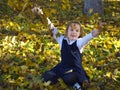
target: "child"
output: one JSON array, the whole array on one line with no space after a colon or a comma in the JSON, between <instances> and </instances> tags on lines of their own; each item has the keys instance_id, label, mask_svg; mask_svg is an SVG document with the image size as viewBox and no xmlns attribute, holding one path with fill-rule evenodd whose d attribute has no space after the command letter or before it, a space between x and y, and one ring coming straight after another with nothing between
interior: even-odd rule
<instances>
[{"instance_id":1,"label":"child","mask_svg":"<svg viewBox=\"0 0 120 90\"><path fill-rule=\"evenodd\" d=\"M99 23L99 25L98 30L93 30L93 31L82 38L82 29L80 23L76 22L73 22L69 23L66 29L66 34L64 37L63 35L57 36L58 32L57 28L55 27L54 26L49 19L50 18L47 18L48 24L53 33L53 35L55 39L58 43L60 45L61 55L61 62L54 67L50 70L46 72L43 76L44 81L50 81L52 85L58 82L58 78L62 78L62 79L67 85L72 86L78 90L81 90L82 84L85 82L89 83L89 78L84 69L83 70L82 61L82 50L85 45L93 38L99 35L102 30L103 26L103 23Z\"/></svg>"}]
</instances>

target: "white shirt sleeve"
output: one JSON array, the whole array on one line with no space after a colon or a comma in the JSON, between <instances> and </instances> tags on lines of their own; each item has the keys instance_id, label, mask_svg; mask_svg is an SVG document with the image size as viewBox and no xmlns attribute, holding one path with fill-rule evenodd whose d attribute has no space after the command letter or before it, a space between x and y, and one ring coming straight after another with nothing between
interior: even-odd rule
<instances>
[{"instance_id":1,"label":"white shirt sleeve","mask_svg":"<svg viewBox=\"0 0 120 90\"><path fill-rule=\"evenodd\" d=\"M88 34L82 38L79 38L77 41L77 45L81 53L82 53L83 47L93 38L92 33L90 33Z\"/></svg>"},{"instance_id":2,"label":"white shirt sleeve","mask_svg":"<svg viewBox=\"0 0 120 90\"><path fill-rule=\"evenodd\" d=\"M62 45L62 41L64 37L63 35L57 36L56 36L58 33L58 29L55 27L54 26L53 32L53 36L54 38L60 46L61 49Z\"/></svg>"},{"instance_id":3,"label":"white shirt sleeve","mask_svg":"<svg viewBox=\"0 0 120 90\"><path fill-rule=\"evenodd\" d=\"M60 46L61 49L62 45L62 41L64 37L63 35L57 36L58 32L58 30L53 24L53 22L52 24L50 20L47 16L48 25L50 25L50 29L52 30L53 34L53 36Z\"/></svg>"}]
</instances>

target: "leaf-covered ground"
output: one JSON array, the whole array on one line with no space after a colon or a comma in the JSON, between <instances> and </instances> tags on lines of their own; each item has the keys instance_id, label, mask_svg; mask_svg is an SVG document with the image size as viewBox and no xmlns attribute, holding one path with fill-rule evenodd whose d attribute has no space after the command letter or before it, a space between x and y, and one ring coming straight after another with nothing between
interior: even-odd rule
<instances>
[{"instance_id":1,"label":"leaf-covered ground","mask_svg":"<svg viewBox=\"0 0 120 90\"><path fill-rule=\"evenodd\" d=\"M28 0L21 2L19 0L13 1L9 0L6 2L0 3L0 16L3 18L0 18L0 90L73 90L72 88L65 85L60 78L58 84L52 86L47 83L43 83L41 78L43 73L51 68L57 64L60 60L60 55L59 46L56 42L51 35L49 30L47 26L43 25L41 20L38 16L36 17L30 10L33 3ZM119 90L120 88L120 31L120 24L119 20L120 18L120 14L117 12L115 10L119 10L118 3L114 2L108 4L110 5L109 9L105 7L106 13L102 18L104 19L107 24L105 28L103 33L96 38L89 42L89 43L85 48L83 54L83 65L85 69L90 77L91 83L89 87L84 87L88 90ZM76 0L77 3L73 2L70 0L63 1L68 4L64 4L60 2L55 2L49 1L48 4L46 0L44 1L39 1L42 7L46 13L57 27L62 34L65 32L66 25L69 21L73 19L77 21L80 21L84 30L84 35L92 31L98 21L100 17L96 14L90 17L84 16L81 11L77 11L82 9L82 2ZM60 3L61 6L59 7L56 6ZM71 14L72 11L75 15ZM112 6L114 10L111 10ZM69 12L67 11L69 8Z\"/></svg>"}]
</instances>

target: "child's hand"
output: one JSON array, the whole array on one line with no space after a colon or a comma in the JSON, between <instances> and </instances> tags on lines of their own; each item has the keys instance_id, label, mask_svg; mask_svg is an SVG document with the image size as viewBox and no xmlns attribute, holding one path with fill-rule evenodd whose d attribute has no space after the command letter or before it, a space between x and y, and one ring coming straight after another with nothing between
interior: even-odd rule
<instances>
[{"instance_id":1,"label":"child's hand","mask_svg":"<svg viewBox=\"0 0 120 90\"><path fill-rule=\"evenodd\" d=\"M92 32L92 36L95 37L99 35L103 30L104 26L106 23L102 22L98 22L100 23L98 24L96 29L98 30L93 30Z\"/></svg>"},{"instance_id":2,"label":"child's hand","mask_svg":"<svg viewBox=\"0 0 120 90\"><path fill-rule=\"evenodd\" d=\"M37 14L40 18L41 22L46 26L48 26L48 23L51 23L50 22L50 20L48 21L46 14L44 13L43 12L41 8L37 6L35 6L32 10L33 13Z\"/></svg>"},{"instance_id":3,"label":"child's hand","mask_svg":"<svg viewBox=\"0 0 120 90\"><path fill-rule=\"evenodd\" d=\"M33 8L32 11L32 12L37 14L41 17L43 25L44 24L45 25L49 25L49 27L51 30L55 28L53 24L50 20L45 14L46 13L43 13L42 9L39 7L37 6Z\"/></svg>"},{"instance_id":4,"label":"child's hand","mask_svg":"<svg viewBox=\"0 0 120 90\"><path fill-rule=\"evenodd\" d=\"M33 8L32 11L33 12L38 14L42 14L43 16L43 12L42 9L39 9L41 8L37 6Z\"/></svg>"},{"instance_id":5,"label":"child's hand","mask_svg":"<svg viewBox=\"0 0 120 90\"><path fill-rule=\"evenodd\" d=\"M97 27L97 28L100 34L102 32L104 27L106 23L104 22L99 22L98 26Z\"/></svg>"}]
</instances>

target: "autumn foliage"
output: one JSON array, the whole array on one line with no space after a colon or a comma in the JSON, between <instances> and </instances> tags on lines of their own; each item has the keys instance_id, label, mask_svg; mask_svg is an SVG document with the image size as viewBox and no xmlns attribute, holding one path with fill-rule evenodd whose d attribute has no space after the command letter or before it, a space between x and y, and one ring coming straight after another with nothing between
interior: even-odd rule
<instances>
[{"instance_id":1,"label":"autumn foliage","mask_svg":"<svg viewBox=\"0 0 120 90\"><path fill-rule=\"evenodd\" d=\"M82 11L84 6L83 5L84 0L73 0L1 0L0 5L0 62L0 90L73 90L72 88L65 85L61 79L59 79L60 83L52 86L47 83L43 83L41 78L43 73L51 68L57 64L60 60L60 55L59 46L56 42L51 35L49 30L47 26L43 24L44 20L38 16L31 12L31 10L36 4L40 6L48 17L50 17L51 20L59 30L63 34L66 28L66 25L69 21L74 20L78 21L81 23L84 30L84 35L92 31L92 30L100 20L102 20L107 23L104 29L104 32L96 38L89 42L89 43L84 50L83 57L83 65L85 69L90 77L91 81L91 85L85 89L89 90L120 90L120 20L120 6L119 8L120 2L118 1L112 1L106 0L102 3L104 3L104 8L105 12L103 16L99 17L97 13L92 16L88 17L84 15Z\"/></svg>"}]
</instances>

